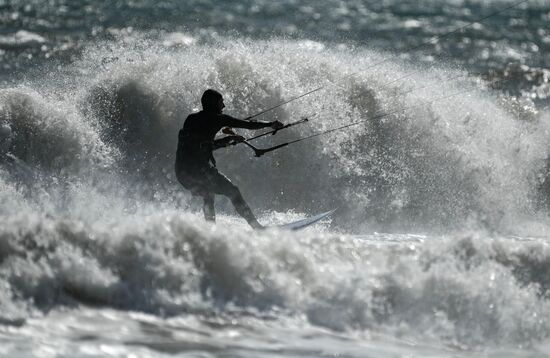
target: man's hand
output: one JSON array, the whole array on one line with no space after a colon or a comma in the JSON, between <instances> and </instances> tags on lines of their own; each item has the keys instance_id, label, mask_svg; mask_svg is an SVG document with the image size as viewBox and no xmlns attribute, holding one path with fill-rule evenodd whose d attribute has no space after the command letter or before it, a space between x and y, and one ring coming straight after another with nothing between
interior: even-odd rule
<instances>
[{"instance_id":1,"label":"man's hand","mask_svg":"<svg viewBox=\"0 0 550 358\"><path fill-rule=\"evenodd\" d=\"M214 140L213 145L214 143L214 149L218 149L246 141L245 140L245 138L239 135L229 135L219 139Z\"/></svg>"},{"instance_id":2,"label":"man's hand","mask_svg":"<svg viewBox=\"0 0 550 358\"><path fill-rule=\"evenodd\" d=\"M283 126L284 128L284 124L279 121L274 121L270 123L270 127L275 130L278 130L282 128Z\"/></svg>"}]
</instances>

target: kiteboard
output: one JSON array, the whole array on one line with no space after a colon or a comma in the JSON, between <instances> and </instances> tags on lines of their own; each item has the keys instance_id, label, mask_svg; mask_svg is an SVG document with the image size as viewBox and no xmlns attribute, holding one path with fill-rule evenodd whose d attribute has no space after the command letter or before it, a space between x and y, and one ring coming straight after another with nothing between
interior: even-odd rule
<instances>
[{"instance_id":1,"label":"kiteboard","mask_svg":"<svg viewBox=\"0 0 550 358\"><path fill-rule=\"evenodd\" d=\"M303 229L318 222L323 219L328 217L336 211L336 209L334 209L314 216L303 219L288 223L280 225L274 226L281 229L289 230L293 230L294 231Z\"/></svg>"}]
</instances>

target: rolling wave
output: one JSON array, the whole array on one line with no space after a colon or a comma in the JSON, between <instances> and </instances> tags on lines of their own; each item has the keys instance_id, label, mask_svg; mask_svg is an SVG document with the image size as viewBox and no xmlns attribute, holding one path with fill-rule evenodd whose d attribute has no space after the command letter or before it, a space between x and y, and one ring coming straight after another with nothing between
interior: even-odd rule
<instances>
[{"instance_id":1,"label":"rolling wave","mask_svg":"<svg viewBox=\"0 0 550 358\"><path fill-rule=\"evenodd\" d=\"M550 255L544 242L538 240L488 239L477 234L438 240L405 236L399 245L381 241L381 237L339 237L328 234L293 234L276 231L250 232L237 226L222 227L202 224L192 215L182 215L172 211L126 218L114 223L88 225L81 222L33 216L22 216L10 219L0 232L1 284L3 288L0 298L3 307L1 321L5 324L19 325L32 315L83 305L127 311L139 311L164 317L187 315L214 317L220 314L261 318L274 312L280 318L302 316L312 325L343 332L370 331L420 339L434 339L467 348L503 344L529 345L550 335L547 268Z\"/></svg>"}]
</instances>

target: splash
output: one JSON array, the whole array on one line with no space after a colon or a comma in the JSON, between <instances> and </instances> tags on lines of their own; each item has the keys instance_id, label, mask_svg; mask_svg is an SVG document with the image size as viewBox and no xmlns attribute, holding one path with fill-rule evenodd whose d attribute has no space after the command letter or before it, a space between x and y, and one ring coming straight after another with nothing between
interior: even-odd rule
<instances>
[{"instance_id":1,"label":"splash","mask_svg":"<svg viewBox=\"0 0 550 358\"><path fill-rule=\"evenodd\" d=\"M39 79L4 89L1 96L4 176L20 191L45 185L67 201L67 190L58 188L60 177L69 187L82 186L71 192L92 191L119 198L127 206L139 206L139 200L173 203L187 201L172 174L176 134L187 114L200 108L198 99L205 88L217 88L225 95L228 113L243 117L280 103L284 100L322 85L325 89L266 114L263 119L287 121L314 114L308 125L298 126L257 142L258 146L269 146L360 120L359 125L290 146L256 160L244 146L216 152L220 169L234 179L254 207L261 211L317 211L339 206L343 214L333 224L350 232L378 229L409 230L453 229L474 222L493 229L502 229L514 218L530 218L540 213L540 182L546 167L548 132L544 111L539 113L486 89L482 82L458 70L445 67L417 67L392 59L374 68L370 66L389 56L364 49L328 49L325 45L313 46L311 41L266 40L258 41L227 39L214 42L189 41L175 48L134 34L119 41L90 45L79 60L62 73L50 70L47 83ZM56 214L66 214L68 205L55 205ZM55 195L46 200L60 201Z\"/></svg>"}]
</instances>

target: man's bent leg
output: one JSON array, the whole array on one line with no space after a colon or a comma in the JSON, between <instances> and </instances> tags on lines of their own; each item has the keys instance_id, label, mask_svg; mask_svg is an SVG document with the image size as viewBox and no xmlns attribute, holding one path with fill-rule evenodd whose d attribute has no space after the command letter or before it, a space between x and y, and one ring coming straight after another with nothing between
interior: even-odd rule
<instances>
[{"instance_id":1,"label":"man's bent leg","mask_svg":"<svg viewBox=\"0 0 550 358\"><path fill-rule=\"evenodd\" d=\"M257 220L252 211L242 196L239 190L235 187L236 191L232 192L229 197L231 201L239 215L241 215L248 223L252 227L256 229L263 228L263 227Z\"/></svg>"},{"instance_id":2,"label":"man's bent leg","mask_svg":"<svg viewBox=\"0 0 550 358\"><path fill-rule=\"evenodd\" d=\"M214 169L216 171L210 173L209 177L211 188L214 193L226 196L230 199L238 214L246 220L250 226L256 229L263 227L257 220L252 211L242 196L239 189L225 176Z\"/></svg>"}]
</instances>

